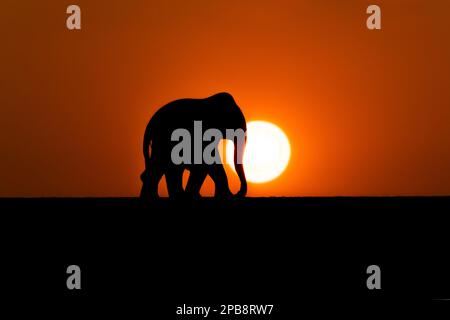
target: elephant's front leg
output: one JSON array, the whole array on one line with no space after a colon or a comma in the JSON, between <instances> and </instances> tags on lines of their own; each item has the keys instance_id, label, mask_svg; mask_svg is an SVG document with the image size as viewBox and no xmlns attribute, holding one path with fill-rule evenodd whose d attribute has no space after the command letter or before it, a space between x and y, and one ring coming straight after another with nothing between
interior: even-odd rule
<instances>
[{"instance_id":1,"label":"elephant's front leg","mask_svg":"<svg viewBox=\"0 0 450 320\"><path fill-rule=\"evenodd\" d=\"M214 182L215 184L215 195L213 195L217 198L223 198L232 196L232 194L229 188L228 180L227 177L223 164L214 164L209 166L209 174Z\"/></svg>"},{"instance_id":2,"label":"elephant's front leg","mask_svg":"<svg viewBox=\"0 0 450 320\"><path fill-rule=\"evenodd\" d=\"M199 198L201 197L200 193L201 187L203 183L207 176L207 170L203 167L201 168L193 166L192 166L190 170L190 173L186 188L186 193L189 198Z\"/></svg>"}]
</instances>

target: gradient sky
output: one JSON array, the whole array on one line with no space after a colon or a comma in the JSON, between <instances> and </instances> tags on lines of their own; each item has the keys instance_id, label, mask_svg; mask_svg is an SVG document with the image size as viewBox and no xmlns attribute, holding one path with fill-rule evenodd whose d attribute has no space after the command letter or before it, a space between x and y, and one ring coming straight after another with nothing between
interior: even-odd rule
<instances>
[{"instance_id":1,"label":"gradient sky","mask_svg":"<svg viewBox=\"0 0 450 320\"><path fill-rule=\"evenodd\" d=\"M45 1L3 0L0 11L1 67L0 90L0 196L135 196L140 189L139 175L143 169L141 146L145 125L158 107L174 99L185 97L205 97L222 90L232 93L248 119L272 121L285 131L291 141L292 157L286 172L268 184L249 184L249 196L381 195L450 194L450 46L449 1L401 0L389 1L327 0L209 0ZM73 3L80 5L82 12L82 31L70 31L65 28L66 7ZM375 3L382 7L382 31L370 31L365 27L367 5ZM237 178L233 176L230 183L235 191ZM210 180L205 187L206 194L212 190Z\"/></svg>"}]
</instances>

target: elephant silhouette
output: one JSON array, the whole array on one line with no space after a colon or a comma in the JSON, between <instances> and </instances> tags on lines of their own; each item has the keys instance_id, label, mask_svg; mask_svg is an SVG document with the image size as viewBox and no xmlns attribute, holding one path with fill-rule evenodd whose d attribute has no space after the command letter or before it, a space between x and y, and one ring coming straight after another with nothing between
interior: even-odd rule
<instances>
[{"instance_id":1,"label":"elephant silhouette","mask_svg":"<svg viewBox=\"0 0 450 320\"><path fill-rule=\"evenodd\" d=\"M232 196L228 183L228 179L222 163L208 164L204 163L198 164L190 163L174 164L171 154L176 142L172 141L172 133L178 129L186 129L191 136L195 135L193 123L201 120L203 130L214 129L219 130L223 137L227 138L227 129L237 130L241 129L246 132L246 121L244 115L232 96L227 93L219 93L204 99L180 99L169 103L159 109L150 120L146 128L143 141L143 150L145 162L145 171L141 174L142 186L140 197L144 199L151 199L158 198L158 185L163 175L165 175L169 198L199 198L201 187L208 174L213 181L215 186L214 197L219 198L226 198ZM238 197L245 197L247 190L247 183L242 162L243 150L238 153L238 143L237 139L231 139L234 143L234 163L236 172L240 180L240 188L236 195ZM183 189L182 179L185 169L190 172L186 187Z\"/></svg>"}]
</instances>

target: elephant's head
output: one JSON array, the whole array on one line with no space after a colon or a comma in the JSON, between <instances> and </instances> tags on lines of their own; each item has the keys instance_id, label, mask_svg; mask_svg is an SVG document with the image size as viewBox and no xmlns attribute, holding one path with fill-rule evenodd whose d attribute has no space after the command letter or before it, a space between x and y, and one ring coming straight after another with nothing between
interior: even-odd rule
<instances>
[{"instance_id":1,"label":"elephant's head","mask_svg":"<svg viewBox=\"0 0 450 320\"><path fill-rule=\"evenodd\" d=\"M236 195L238 197L245 197L247 192L247 183L243 165L243 158L246 141L247 126L245 118L241 110L231 95L227 93L220 93L212 97L218 100L219 109L224 112L220 112L222 117L219 120L220 126L225 132L224 137L234 143L234 153L233 160L235 169L241 183L240 189ZM236 134L232 135L227 132L230 128Z\"/></svg>"}]
</instances>

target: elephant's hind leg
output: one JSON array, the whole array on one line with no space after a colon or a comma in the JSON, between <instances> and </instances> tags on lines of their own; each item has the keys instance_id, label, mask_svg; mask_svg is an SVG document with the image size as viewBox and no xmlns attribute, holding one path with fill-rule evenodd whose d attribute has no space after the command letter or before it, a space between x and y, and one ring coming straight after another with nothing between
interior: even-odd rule
<instances>
[{"instance_id":1,"label":"elephant's hind leg","mask_svg":"<svg viewBox=\"0 0 450 320\"><path fill-rule=\"evenodd\" d=\"M166 179L167 187L170 199L171 198L180 198L183 194L184 192L182 182L183 173L184 169L180 166L174 165L170 165L166 171L165 175Z\"/></svg>"},{"instance_id":2,"label":"elephant's hind leg","mask_svg":"<svg viewBox=\"0 0 450 320\"><path fill-rule=\"evenodd\" d=\"M144 199L153 199L158 197L158 185L164 173L163 168L153 157L151 157L145 171L141 174L141 178L143 185L141 191L140 197Z\"/></svg>"}]
</instances>

